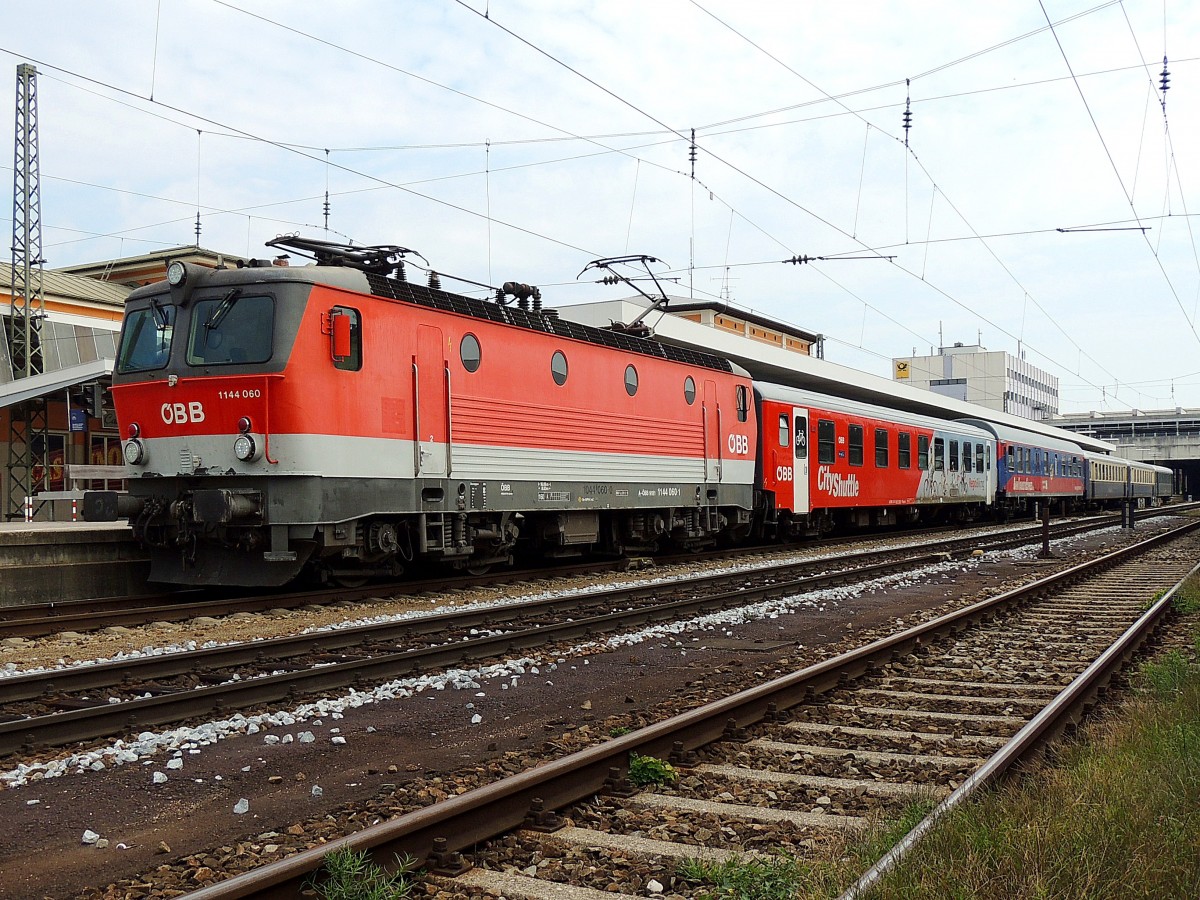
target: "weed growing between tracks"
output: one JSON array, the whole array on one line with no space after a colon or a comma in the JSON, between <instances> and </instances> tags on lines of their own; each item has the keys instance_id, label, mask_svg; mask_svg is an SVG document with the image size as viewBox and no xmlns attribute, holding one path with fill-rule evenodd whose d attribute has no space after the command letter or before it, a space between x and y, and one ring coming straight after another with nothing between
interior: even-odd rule
<instances>
[{"instance_id":1,"label":"weed growing between tracks","mask_svg":"<svg viewBox=\"0 0 1200 900\"><path fill-rule=\"evenodd\" d=\"M1057 761L953 811L869 897L873 900L926 897L1200 897L1200 704L1200 582L1193 578L1176 601L1192 636L1189 648L1171 651L1141 669L1129 699L1111 715L1085 729L1080 741L1064 747Z\"/></svg>"},{"instance_id":2,"label":"weed growing between tracks","mask_svg":"<svg viewBox=\"0 0 1200 900\"><path fill-rule=\"evenodd\" d=\"M924 818L936 806L936 800L932 797L910 803L895 819L873 818L871 827L860 836L830 841L827 859L801 859L784 854L763 858L743 857L716 863L692 859L680 863L678 874L694 885L694 896L700 900L797 900L835 897Z\"/></svg>"},{"instance_id":3,"label":"weed growing between tracks","mask_svg":"<svg viewBox=\"0 0 1200 900\"><path fill-rule=\"evenodd\" d=\"M390 874L369 859L367 851L356 851L347 846L327 853L319 877L315 877L309 886L320 900L405 900L412 895L417 879L413 874L417 862L410 858L396 857L397 870Z\"/></svg>"}]
</instances>

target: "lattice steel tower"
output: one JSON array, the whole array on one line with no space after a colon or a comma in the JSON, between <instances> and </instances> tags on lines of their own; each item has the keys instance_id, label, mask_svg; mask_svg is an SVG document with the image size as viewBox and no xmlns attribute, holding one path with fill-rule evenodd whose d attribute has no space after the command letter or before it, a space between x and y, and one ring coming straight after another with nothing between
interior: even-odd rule
<instances>
[{"instance_id":1,"label":"lattice steel tower","mask_svg":"<svg viewBox=\"0 0 1200 900\"><path fill-rule=\"evenodd\" d=\"M40 328L44 316L43 271L36 85L36 68L29 64L19 64L16 76L16 111L14 167L11 305L7 333L13 380L43 374ZM15 519L23 514L24 499L46 483L48 472L45 457L48 447L46 403L43 398L35 398L10 407L7 516ZM36 457L42 457L39 474Z\"/></svg>"}]
</instances>

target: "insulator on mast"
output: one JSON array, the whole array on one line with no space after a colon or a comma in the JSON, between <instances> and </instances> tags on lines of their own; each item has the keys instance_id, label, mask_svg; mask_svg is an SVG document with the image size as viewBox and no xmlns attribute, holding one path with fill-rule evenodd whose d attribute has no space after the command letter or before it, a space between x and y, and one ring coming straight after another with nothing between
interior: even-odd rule
<instances>
[{"instance_id":1,"label":"insulator on mast","mask_svg":"<svg viewBox=\"0 0 1200 900\"><path fill-rule=\"evenodd\" d=\"M909 147L909 131L912 126L910 79L906 79L906 106L903 115L903 127L905 131L905 146Z\"/></svg>"},{"instance_id":2,"label":"insulator on mast","mask_svg":"<svg viewBox=\"0 0 1200 900\"><path fill-rule=\"evenodd\" d=\"M1163 69L1160 75L1160 90L1163 96L1161 101L1165 104L1165 95L1170 86L1170 73L1168 69L1168 58L1164 54L1163 63Z\"/></svg>"},{"instance_id":3,"label":"insulator on mast","mask_svg":"<svg viewBox=\"0 0 1200 900\"><path fill-rule=\"evenodd\" d=\"M695 142L695 131L693 127L690 133L691 138L689 150L689 158L691 166L691 179L695 181L695 165L697 157L697 146Z\"/></svg>"}]
</instances>

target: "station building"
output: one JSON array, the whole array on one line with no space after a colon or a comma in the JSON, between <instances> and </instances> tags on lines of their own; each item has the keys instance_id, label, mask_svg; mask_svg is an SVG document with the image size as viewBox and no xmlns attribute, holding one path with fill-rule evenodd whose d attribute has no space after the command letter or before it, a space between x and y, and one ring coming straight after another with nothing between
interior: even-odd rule
<instances>
[{"instance_id":1,"label":"station building","mask_svg":"<svg viewBox=\"0 0 1200 900\"><path fill-rule=\"evenodd\" d=\"M893 379L924 390L1030 420L1047 420L1057 415L1059 408L1059 379L1026 361L1023 354L1014 356L1004 351L988 351L984 346L956 343L952 346L940 347L937 354L893 358Z\"/></svg>"}]
</instances>

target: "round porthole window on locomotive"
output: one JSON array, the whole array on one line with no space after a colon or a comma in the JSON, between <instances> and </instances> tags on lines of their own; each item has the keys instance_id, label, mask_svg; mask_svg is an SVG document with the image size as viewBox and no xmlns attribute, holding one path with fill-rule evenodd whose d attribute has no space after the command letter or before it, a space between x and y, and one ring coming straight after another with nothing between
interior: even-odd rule
<instances>
[{"instance_id":1,"label":"round porthole window on locomotive","mask_svg":"<svg viewBox=\"0 0 1200 900\"><path fill-rule=\"evenodd\" d=\"M625 371L625 389L628 395L632 397L637 393L638 387L638 374L636 368L632 365L628 365Z\"/></svg>"},{"instance_id":2,"label":"round porthole window on locomotive","mask_svg":"<svg viewBox=\"0 0 1200 900\"><path fill-rule=\"evenodd\" d=\"M463 336L460 345L460 358L465 369L472 373L478 370L481 362L481 349L479 341L473 334L468 333Z\"/></svg>"},{"instance_id":3,"label":"round porthole window on locomotive","mask_svg":"<svg viewBox=\"0 0 1200 900\"><path fill-rule=\"evenodd\" d=\"M552 376L556 384L561 385L566 383L568 372L568 364L565 354L561 351L555 351L552 357L551 364L551 368Z\"/></svg>"},{"instance_id":4,"label":"round porthole window on locomotive","mask_svg":"<svg viewBox=\"0 0 1200 900\"><path fill-rule=\"evenodd\" d=\"M684 384L684 394L686 402L690 405L693 404L696 396L696 386L694 380L691 376L686 376Z\"/></svg>"}]
</instances>

